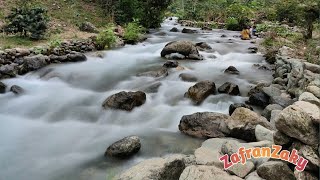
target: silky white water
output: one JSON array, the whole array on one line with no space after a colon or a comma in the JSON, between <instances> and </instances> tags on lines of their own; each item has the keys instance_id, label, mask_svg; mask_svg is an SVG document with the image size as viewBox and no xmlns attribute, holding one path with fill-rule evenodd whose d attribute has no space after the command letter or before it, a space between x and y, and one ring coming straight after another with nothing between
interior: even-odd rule
<instances>
[{"instance_id":1,"label":"silky white water","mask_svg":"<svg viewBox=\"0 0 320 180\"><path fill-rule=\"evenodd\" d=\"M243 102L247 99L246 94L255 81L271 80L271 73L253 68L253 64L265 62L261 54L248 54L248 47L254 46L248 41L243 41L232 37L240 33L221 30L215 30L209 33L189 34L173 33L169 31L174 25L175 21L166 20L163 24L162 28L150 34L148 40L140 44L103 52L105 56L101 59L89 53L87 62L68 64L53 65L21 77L2 81L9 86L18 85L25 89L25 94L17 96L12 93L0 94L0 180L13 180L30 179L34 180L89 179L108 179L123 170L147 158L161 156L172 153L181 153L190 154L200 145L201 141L181 134L178 129L179 121L183 115L207 111L227 113L230 104ZM166 43L180 39L188 39L194 42L207 42L214 48L212 52L200 52L206 59L202 61L180 61L180 65L186 68L185 70L171 70L168 77L160 79L148 77L136 77L138 73L159 69L165 61L159 55ZM182 73L190 73L196 75L199 80L210 80L215 82L218 87L227 81L239 84L242 96L230 96L220 94L208 97L201 106L195 106L187 99L182 96L194 83L181 81L178 75ZM156 82L162 82L157 93L148 93L146 103L130 112L102 109L102 103L108 96L121 91L131 91L140 90ZM141 137L142 143L142 148L138 154L128 160L119 160L102 157L106 148L114 142L128 135L137 135ZM230 65L234 66L240 71L241 75L227 75L222 72ZM159 31L167 33L167 36L156 36ZM220 38L223 33L228 38ZM180 25L175 26L181 29Z\"/></svg>"}]
</instances>

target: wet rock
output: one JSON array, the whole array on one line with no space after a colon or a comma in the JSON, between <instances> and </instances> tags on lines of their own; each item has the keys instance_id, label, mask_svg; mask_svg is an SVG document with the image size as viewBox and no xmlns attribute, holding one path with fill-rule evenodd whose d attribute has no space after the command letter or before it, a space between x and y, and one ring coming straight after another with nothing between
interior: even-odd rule
<instances>
[{"instance_id":1,"label":"wet rock","mask_svg":"<svg viewBox=\"0 0 320 180\"><path fill-rule=\"evenodd\" d=\"M22 87L15 85L13 85L10 89L10 91L14 93L15 94L19 95L24 93L24 89Z\"/></svg>"},{"instance_id":2,"label":"wet rock","mask_svg":"<svg viewBox=\"0 0 320 180\"><path fill-rule=\"evenodd\" d=\"M225 137L225 136L226 131L224 121L230 117L228 116L223 114L210 112L204 112L202 113L197 113L183 116L181 120L180 119L179 130L182 132L188 135L200 138L206 138Z\"/></svg>"},{"instance_id":3,"label":"wet rock","mask_svg":"<svg viewBox=\"0 0 320 180\"><path fill-rule=\"evenodd\" d=\"M163 67L168 68L175 68L179 66L179 63L176 61L166 61L166 62L163 66Z\"/></svg>"},{"instance_id":4,"label":"wet rock","mask_svg":"<svg viewBox=\"0 0 320 180\"><path fill-rule=\"evenodd\" d=\"M295 138L308 145L315 146L319 145L318 144L318 137L319 133L316 127L314 126L312 121L309 115L300 108L296 106L292 105L283 110L279 115L278 119L276 119L275 124L277 129L290 137Z\"/></svg>"},{"instance_id":5,"label":"wet rock","mask_svg":"<svg viewBox=\"0 0 320 180\"><path fill-rule=\"evenodd\" d=\"M261 178L269 180L294 180L295 178L294 174L288 166L288 165L283 162L279 161L270 161L263 164L257 168L257 173Z\"/></svg>"},{"instance_id":6,"label":"wet rock","mask_svg":"<svg viewBox=\"0 0 320 180\"><path fill-rule=\"evenodd\" d=\"M231 104L229 107L229 115L233 115L232 114L237 108L241 107L249 109L253 111L253 108L251 106L241 103L234 103L236 104Z\"/></svg>"},{"instance_id":7,"label":"wet rock","mask_svg":"<svg viewBox=\"0 0 320 180\"><path fill-rule=\"evenodd\" d=\"M83 53L75 52L71 52L73 53L69 53L67 56L68 61L71 62L81 62L86 60L87 59L85 55Z\"/></svg>"},{"instance_id":8,"label":"wet rock","mask_svg":"<svg viewBox=\"0 0 320 180\"><path fill-rule=\"evenodd\" d=\"M161 57L165 57L168 55L175 53L181 54L182 55L189 59L200 60L202 60L203 59L201 55L199 53L196 46L191 42L189 41L175 41L167 44L161 52Z\"/></svg>"},{"instance_id":9,"label":"wet rock","mask_svg":"<svg viewBox=\"0 0 320 180\"><path fill-rule=\"evenodd\" d=\"M303 172L295 170L294 173L296 180L318 180L318 177L315 175L311 173L306 171L301 171Z\"/></svg>"},{"instance_id":10,"label":"wet rock","mask_svg":"<svg viewBox=\"0 0 320 180\"><path fill-rule=\"evenodd\" d=\"M197 30L187 29L189 28L184 28L182 31L182 33L186 33L191 34L197 33Z\"/></svg>"},{"instance_id":11,"label":"wet rock","mask_svg":"<svg viewBox=\"0 0 320 180\"><path fill-rule=\"evenodd\" d=\"M143 92L150 93L156 93L157 92L159 88L162 84L161 82L156 82L152 84L147 86L148 87L143 88Z\"/></svg>"},{"instance_id":12,"label":"wet rock","mask_svg":"<svg viewBox=\"0 0 320 180\"><path fill-rule=\"evenodd\" d=\"M197 77L191 74L185 73L183 73L179 75L179 78L181 78L181 80L188 82L196 82L198 80Z\"/></svg>"},{"instance_id":13,"label":"wet rock","mask_svg":"<svg viewBox=\"0 0 320 180\"><path fill-rule=\"evenodd\" d=\"M141 143L139 137L137 136L129 136L114 143L106 149L105 156L108 156L120 158L126 158L131 156L135 154L139 151L141 147Z\"/></svg>"},{"instance_id":14,"label":"wet rock","mask_svg":"<svg viewBox=\"0 0 320 180\"><path fill-rule=\"evenodd\" d=\"M269 105L269 98L270 100L269 96L264 93L260 92L258 93L257 93L250 95L249 100L250 101L247 101L248 104L258 106L263 107L263 108Z\"/></svg>"},{"instance_id":15,"label":"wet rock","mask_svg":"<svg viewBox=\"0 0 320 180\"><path fill-rule=\"evenodd\" d=\"M219 93L223 93L231 95L236 95L234 96L240 95L240 91L238 85L234 84L235 83L226 82L226 83L219 87L218 90Z\"/></svg>"},{"instance_id":16,"label":"wet rock","mask_svg":"<svg viewBox=\"0 0 320 180\"><path fill-rule=\"evenodd\" d=\"M286 145L291 144L293 142L292 138L289 137L283 133L279 131L276 131L273 135L274 144L283 146Z\"/></svg>"},{"instance_id":17,"label":"wet rock","mask_svg":"<svg viewBox=\"0 0 320 180\"><path fill-rule=\"evenodd\" d=\"M271 142L275 141L273 139L274 132L260 125L257 125L255 129L255 134L257 141L262 141L266 140Z\"/></svg>"},{"instance_id":18,"label":"wet rock","mask_svg":"<svg viewBox=\"0 0 320 180\"><path fill-rule=\"evenodd\" d=\"M225 73L232 74L236 74L237 75L241 73L233 66L229 66L224 72Z\"/></svg>"},{"instance_id":19,"label":"wet rock","mask_svg":"<svg viewBox=\"0 0 320 180\"><path fill-rule=\"evenodd\" d=\"M222 33L221 38L226 38L228 36L224 34L223 35Z\"/></svg>"},{"instance_id":20,"label":"wet rock","mask_svg":"<svg viewBox=\"0 0 320 180\"><path fill-rule=\"evenodd\" d=\"M161 68L161 69L153 71L146 72L138 74L136 75L139 76L144 76L157 78L161 77L165 77L169 75L168 69L166 68Z\"/></svg>"},{"instance_id":21,"label":"wet rock","mask_svg":"<svg viewBox=\"0 0 320 180\"><path fill-rule=\"evenodd\" d=\"M268 119L269 121L271 117L271 112L274 110L283 110L283 107L277 104L271 104L267 106L263 111L261 115Z\"/></svg>"},{"instance_id":22,"label":"wet rock","mask_svg":"<svg viewBox=\"0 0 320 180\"><path fill-rule=\"evenodd\" d=\"M0 94L2 94L6 92L6 85L4 83L0 82Z\"/></svg>"},{"instance_id":23,"label":"wet rock","mask_svg":"<svg viewBox=\"0 0 320 180\"><path fill-rule=\"evenodd\" d=\"M169 31L172 32L179 32L178 28L174 27Z\"/></svg>"},{"instance_id":24,"label":"wet rock","mask_svg":"<svg viewBox=\"0 0 320 180\"><path fill-rule=\"evenodd\" d=\"M320 88L316 86L308 86L306 90L311 93L313 94L318 98L320 98Z\"/></svg>"},{"instance_id":25,"label":"wet rock","mask_svg":"<svg viewBox=\"0 0 320 180\"><path fill-rule=\"evenodd\" d=\"M103 102L103 106L105 109L109 108L130 111L136 107L138 107L144 104L146 100L146 95L145 93L140 91L134 92L127 92L123 91L109 97Z\"/></svg>"},{"instance_id":26,"label":"wet rock","mask_svg":"<svg viewBox=\"0 0 320 180\"><path fill-rule=\"evenodd\" d=\"M245 180L265 180L259 176L256 171L255 171L251 173L245 177Z\"/></svg>"},{"instance_id":27,"label":"wet rock","mask_svg":"<svg viewBox=\"0 0 320 180\"><path fill-rule=\"evenodd\" d=\"M274 96L270 98L270 104L277 104L283 107L286 107L292 105L294 102L294 100L290 98L279 96Z\"/></svg>"},{"instance_id":28,"label":"wet rock","mask_svg":"<svg viewBox=\"0 0 320 180\"><path fill-rule=\"evenodd\" d=\"M196 47L200 50L202 51L207 50L211 50L212 48L210 45L205 42L199 42L201 43L196 43Z\"/></svg>"},{"instance_id":29,"label":"wet rock","mask_svg":"<svg viewBox=\"0 0 320 180\"><path fill-rule=\"evenodd\" d=\"M47 65L50 60L48 56L45 56L40 54L38 55L25 57L24 60L23 69L24 69L29 72L30 71L34 71L39 69Z\"/></svg>"},{"instance_id":30,"label":"wet rock","mask_svg":"<svg viewBox=\"0 0 320 180\"><path fill-rule=\"evenodd\" d=\"M189 88L188 92L185 93L185 97L189 98L196 104L200 104L209 96L216 93L216 87L214 82L206 81L202 81Z\"/></svg>"},{"instance_id":31,"label":"wet rock","mask_svg":"<svg viewBox=\"0 0 320 180\"><path fill-rule=\"evenodd\" d=\"M231 175L235 175L241 178L243 178L247 176L247 175L255 169L255 166L253 162L249 161L247 163L243 165L244 164L239 163L234 165L227 170Z\"/></svg>"},{"instance_id":32,"label":"wet rock","mask_svg":"<svg viewBox=\"0 0 320 180\"><path fill-rule=\"evenodd\" d=\"M251 53L257 53L258 52L258 48L256 47L250 47L248 49L250 54Z\"/></svg>"},{"instance_id":33,"label":"wet rock","mask_svg":"<svg viewBox=\"0 0 320 180\"><path fill-rule=\"evenodd\" d=\"M209 180L213 179L226 180L242 180L239 177L230 175L226 172L214 166L210 166L198 165L199 166L192 165L194 166L189 166L185 169L181 175L179 180Z\"/></svg>"},{"instance_id":34,"label":"wet rock","mask_svg":"<svg viewBox=\"0 0 320 180\"><path fill-rule=\"evenodd\" d=\"M0 79L15 77L16 75L16 66L18 66L14 63L10 63L12 64L8 64L0 66Z\"/></svg>"},{"instance_id":35,"label":"wet rock","mask_svg":"<svg viewBox=\"0 0 320 180\"><path fill-rule=\"evenodd\" d=\"M83 22L80 26L79 28L81 32L82 31L92 33L97 33L98 31L97 29L92 23L88 22Z\"/></svg>"},{"instance_id":36,"label":"wet rock","mask_svg":"<svg viewBox=\"0 0 320 180\"><path fill-rule=\"evenodd\" d=\"M316 123L320 124L320 110L319 106L312 104L308 102L300 101L298 101L293 104L293 105L298 107L300 108L308 114L311 118L314 123Z\"/></svg>"},{"instance_id":37,"label":"wet rock","mask_svg":"<svg viewBox=\"0 0 320 180\"><path fill-rule=\"evenodd\" d=\"M143 161L140 163L132 167L124 172L118 177L117 176L116 180L145 180L149 179L158 180L178 180L185 167L184 161L182 156L172 156L174 157L162 158L155 158Z\"/></svg>"},{"instance_id":38,"label":"wet rock","mask_svg":"<svg viewBox=\"0 0 320 180\"><path fill-rule=\"evenodd\" d=\"M309 102L318 106L320 106L320 100L313 95L314 94L307 92L305 92L299 96L299 101L302 101Z\"/></svg>"},{"instance_id":39,"label":"wet rock","mask_svg":"<svg viewBox=\"0 0 320 180\"><path fill-rule=\"evenodd\" d=\"M233 113L230 118L225 121L230 132L231 137L233 137L244 140L250 142L256 141L255 131L256 125L260 125L269 129L272 129L271 125L265 118L250 110L249 109L240 107L236 109Z\"/></svg>"}]
</instances>

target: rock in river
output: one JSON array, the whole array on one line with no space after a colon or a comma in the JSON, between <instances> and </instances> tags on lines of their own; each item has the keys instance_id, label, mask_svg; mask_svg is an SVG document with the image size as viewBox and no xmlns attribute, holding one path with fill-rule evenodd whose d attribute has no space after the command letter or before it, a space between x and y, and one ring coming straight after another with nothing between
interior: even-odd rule
<instances>
[{"instance_id":1,"label":"rock in river","mask_svg":"<svg viewBox=\"0 0 320 180\"><path fill-rule=\"evenodd\" d=\"M180 79L181 77L181 80L188 82L196 82L197 81L197 77L191 74L185 73L181 73L179 76Z\"/></svg>"},{"instance_id":2,"label":"rock in river","mask_svg":"<svg viewBox=\"0 0 320 180\"><path fill-rule=\"evenodd\" d=\"M134 92L127 92L123 91L109 97L104 101L103 106L105 109L109 108L130 111L134 108L140 106L144 104L146 100L146 95L145 93L140 91Z\"/></svg>"},{"instance_id":3,"label":"rock in river","mask_svg":"<svg viewBox=\"0 0 320 180\"><path fill-rule=\"evenodd\" d=\"M190 41L175 41L167 44L161 52L161 57L166 57L171 54L177 53L182 55L186 58L188 59L201 60L203 59L201 55L199 53L196 46Z\"/></svg>"},{"instance_id":4,"label":"rock in river","mask_svg":"<svg viewBox=\"0 0 320 180\"><path fill-rule=\"evenodd\" d=\"M23 93L24 91L25 90L21 87L16 85L13 85L10 89L10 91L14 93L15 94L19 95Z\"/></svg>"},{"instance_id":5,"label":"rock in river","mask_svg":"<svg viewBox=\"0 0 320 180\"><path fill-rule=\"evenodd\" d=\"M106 149L105 156L108 156L122 158L126 158L133 155L139 151L141 147L141 143L139 137L135 136L129 136L114 143Z\"/></svg>"},{"instance_id":6,"label":"rock in river","mask_svg":"<svg viewBox=\"0 0 320 180\"><path fill-rule=\"evenodd\" d=\"M206 81L202 81L189 88L188 92L185 93L185 97L190 98L193 102L197 104L201 104L208 96L216 93L216 87L214 82Z\"/></svg>"},{"instance_id":7,"label":"rock in river","mask_svg":"<svg viewBox=\"0 0 320 180\"><path fill-rule=\"evenodd\" d=\"M4 83L0 82L0 94L5 93L6 89L6 85Z\"/></svg>"},{"instance_id":8,"label":"rock in river","mask_svg":"<svg viewBox=\"0 0 320 180\"><path fill-rule=\"evenodd\" d=\"M179 62L175 61L166 61L166 63L164 63L163 67L168 68L175 68L179 66Z\"/></svg>"},{"instance_id":9,"label":"rock in river","mask_svg":"<svg viewBox=\"0 0 320 180\"><path fill-rule=\"evenodd\" d=\"M232 74L236 74L237 75L241 73L233 66L229 66L224 72L225 73Z\"/></svg>"},{"instance_id":10,"label":"rock in river","mask_svg":"<svg viewBox=\"0 0 320 180\"><path fill-rule=\"evenodd\" d=\"M221 86L218 88L218 92L221 93L225 93L231 95L240 95L240 93L239 86L233 83L227 82L225 83Z\"/></svg>"}]
</instances>

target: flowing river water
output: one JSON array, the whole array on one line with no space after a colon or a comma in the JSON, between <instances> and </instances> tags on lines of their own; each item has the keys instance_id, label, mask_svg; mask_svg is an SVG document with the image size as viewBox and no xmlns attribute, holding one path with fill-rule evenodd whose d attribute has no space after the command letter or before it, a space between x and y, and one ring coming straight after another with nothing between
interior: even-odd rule
<instances>
[{"instance_id":1,"label":"flowing river water","mask_svg":"<svg viewBox=\"0 0 320 180\"><path fill-rule=\"evenodd\" d=\"M181 134L177 128L182 115L208 111L226 113L230 104L243 102L247 99L246 94L255 81L271 81L271 73L251 67L257 63L264 63L264 59L261 54L248 54L248 48L254 46L248 41L242 41L238 38L232 37L240 33L221 30L216 30L194 34L187 34L168 32L172 27L177 26L181 31L181 26L176 24L175 20L166 20L160 29L151 33L148 40L137 45L128 45L122 48L102 52L105 56L101 59L89 53L87 62L70 64L52 65L36 72L30 73L24 76L2 81L8 85L19 85L25 89L26 93L18 97L12 93L0 94L0 180L19 180L23 179L44 180L109 179L123 170L147 158L163 156L172 153L192 154L200 145L203 140L198 140ZM206 60L200 61L180 61L180 65L186 68L185 70L171 70L168 77L161 79L149 77L136 77L138 73L159 69L165 61L160 56L161 49L169 42L183 39L190 40L194 42L206 42L215 49L210 52L200 52ZM228 81L240 85L241 96L232 96L220 94L208 97L201 106L195 106L187 99L182 96L194 83L181 81L178 76L182 73L190 73L196 75L199 81L204 80L210 80L216 83L217 87ZM144 105L129 112L109 110L103 110L102 103L108 96L121 91L133 91L138 90L157 82L162 82L157 93L147 93L147 100ZM114 142L128 135L138 135L142 142L142 147L139 153L128 160L119 160L103 157L104 153L107 147ZM227 75L222 72L230 65L234 66L240 71L240 75ZM166 36L157 35L158 32L166 32ZM228 36L222 39L222 33Z\"/></svg>"}]
</instances>

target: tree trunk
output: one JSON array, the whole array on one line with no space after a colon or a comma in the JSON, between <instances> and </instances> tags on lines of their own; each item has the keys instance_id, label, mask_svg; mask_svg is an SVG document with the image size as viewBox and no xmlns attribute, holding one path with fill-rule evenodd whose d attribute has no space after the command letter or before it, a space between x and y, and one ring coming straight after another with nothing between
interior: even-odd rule
<instances>
[{"instance_id":1,"label":"tree trunk","mask_svg":"<svg viewBox=\"0 0 320 180\"><path fill-rule=\"evenodd\" d=\"M305 36L305 39L312 39L313 33L313 22L312 21L308 21L307 24L307 28Z\"/></svg>"}]
</instances>

